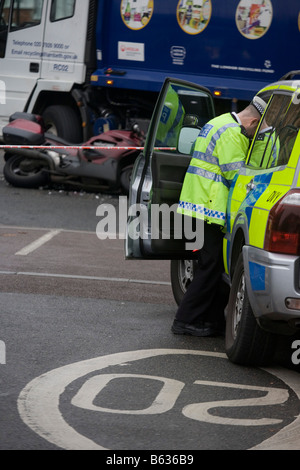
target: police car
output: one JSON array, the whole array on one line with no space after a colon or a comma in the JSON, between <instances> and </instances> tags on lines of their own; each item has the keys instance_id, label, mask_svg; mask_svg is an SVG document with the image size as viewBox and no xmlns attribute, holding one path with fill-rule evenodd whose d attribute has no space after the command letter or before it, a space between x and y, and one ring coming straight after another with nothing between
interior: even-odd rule
<instances>
[{"instance_id":1,"label":"police car","mask_svg":"<svg viewBox=\"0 0 300 470\"><path fill-rule=\"evenodd\" d=\"M300 330L300 117L300 80L294 79L300 72L293 72L260 91L257 95L268 103L256 133L250 145L245 165L236 176L230 188L227 210L226 231L224 238L224 281L231 285L230 297L226 312L226 335L225 342L226 354L232 362L247 365L260 365L269 363L273 358L278 338L282 335L292 335ZM193 152L193 145L203 125L215 115L212 95L207 89L181 80L166 79L157 102L149 129L144 151L137 159L132 176L129 203L126 242L126 259L171 259L171 280L175 300L179 303L192 278L196 263L194 249L197 245L197 229L195 219L186 230L176 211L179 200L183 179Z\"/></svg>"}]
</instances>

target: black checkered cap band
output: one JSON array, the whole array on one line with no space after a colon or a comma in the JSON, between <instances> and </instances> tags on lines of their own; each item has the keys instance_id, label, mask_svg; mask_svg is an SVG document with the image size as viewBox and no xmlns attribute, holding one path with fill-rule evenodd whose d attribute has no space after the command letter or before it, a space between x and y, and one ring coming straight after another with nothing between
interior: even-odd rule
<instances>
[{"instance_id":1,"label":"black checkered cap band","mask_svg":"<svg viewBox=\"0 0 300 470\"><path fill-rule=\"evenodd\" d=\"M262 116L266 107L266 102L260 98L256 96L255 96L252 101L251 104L254 106L261 116Z\"/></svg>"}]
</instances>

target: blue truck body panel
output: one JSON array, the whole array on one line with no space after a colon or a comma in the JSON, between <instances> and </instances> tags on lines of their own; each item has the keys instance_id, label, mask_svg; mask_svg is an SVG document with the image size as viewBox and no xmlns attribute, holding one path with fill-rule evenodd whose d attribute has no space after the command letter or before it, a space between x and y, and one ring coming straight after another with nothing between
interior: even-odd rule
<instances>
[{"instance_id":1,"label":"blue truck body panel","mask_svg":"<svg viewBox=\"0 0 300 470\"><path fill-rule=\"evenodd\" d=\"M97 51L97 70L93 73L91 84L97 86L109 86L107 80L113 80L113 88L159 91L166 77L175 77L203 85L212 91L219 90L222 94L221 98L244 100L250 100L257 91L266 85L279 79L290 70L299 69L300 9L299 0L240 0L196 0L192 2L185 0L155 0L151 3L146 0L127 1L123 0L99 0L98 11L96 47ZM131 9L137 5L140 9L139 15L148 14L143 24L133 11L129 22L125 17L125 8L128 2ZM194 22L189 24L186 18L187 10L192 8L189 3L193 3ZM200 6L200 18L197 12Z\"/></svg>"}]
</instances>

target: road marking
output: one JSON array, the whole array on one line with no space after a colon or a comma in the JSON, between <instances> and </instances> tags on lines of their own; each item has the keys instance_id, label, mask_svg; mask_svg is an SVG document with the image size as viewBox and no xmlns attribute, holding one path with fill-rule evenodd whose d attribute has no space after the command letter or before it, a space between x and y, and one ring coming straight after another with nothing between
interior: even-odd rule
<instances>
[{"instance_id":1,"label":"road marking","mask_svg":"<svg viewBox=\"0 0 300 470\"><path fill-rule=\"evenodd\" d=\"M0 230L4 229L7 230L15 230L20 231L20 230L24 231L37 231L56 232L50 239L54 236L60 233L64 234L67 233L83 235L89 235L96 236L96 231L73 230L65 229L58 229L35 227L9 226L2 225L0 223ZM115 247L112 249L117 249L124 250L123 246L125 237L125 231L119 232L98 232L98 236L104 240L121 241L123 244L118 244L117 248ZM46 239L49 235L48 233L40 238L46 237L45 238L45 243L50 240ZM16 255L22 255L22 251L27 249L26 248L15 254ZM29 248L32 244L33 248L38 241L29 245ZM16 236L19 234L9 234L9 236Z\"/></svg>"},{"instance_id":2,"label":"road marking","mask_svg":"<svg viewBox=\"0 0 300 470\"><path fill-rule=\"evenodd\" d=\"M201 403L195 403L184 407L183 413L187 418L214 424L220 424L236 426L242 425L245 426L259 426L277 424L282 422L282 420L268 418L248 419L242 418L242 419L217 416L209 413L209 410L215 407L222 406L226 408L235 407L245 407L271 405L277 405L285 403L289 397L289 393L287 389L272 388L235 384L196 380L195 384L214 387L230 388L244 390L253 390L266 392L266 395L262 397L245 399L224 400L222 404L220 401Z\"/></svg>"},{"instance_id":3,"label":"road marking","mask_svg":"<svg viewBox=\"0 0 300 470\"><path fill-rule=\"evenodd\" d=\"M86 409L90 411L105 412L117 414L144 415L150 414L155 415L164 413L172 409L185 384L177 380L166 378L146 375L134 374L100 374L102 375L94 376L86 381L76 395L71 401L72 405L76 406L79 408ZM95 405L94 400L104 387L113 379L126 378L128 378L152 380L161 382L163 384L160 391L151 405L145 409L130 410L105 408Z\"/></svg>"},{"instance_id":4,"label":"road marking","mask_svg":"<svg viewBox=\"0 0 300 470\"><path fill-rule=\"evenodd\" d=\"M94 372L116 365L120 365L149 358L167 355L190 355L212 357L228 360L225 354L215 352L177 349L149 349L117 353L79 362L61 367L44 374L31 381L21 392L18 399L18 410L22 419L34 432L54 445L67 450L109 450L80 434L65 421L60 410L60 397L69 385L76 380ZM297 416L293 422L281 430L274 436L258 445L252 449L271 449L278 442L281 449L290 450L299 450L299 442L300 416ZM284 371L278 368L269 368L264 370L280 379L295 392L300 400L300 390L299 375L291 371Z\"/></svg>"},{"instance_id":5,"label":"road marking","mask_svg":"<svg viewBox=\"0 0 300 470\"><path fill-rule=\"evenodd\" d=\"M48 227L31 227L4 225L0 224L0 229L13 229L17 230L36 231L44 231L48 232L54 230L59 230L60 232L69 233L87 234L95 235L95 231L74 230L62 229L56 229Z\"/></svg>"},{"instance_id":6,"label":"road marking","mask_svg":"<svg viewBox=\"0 0 300 470\"><path fill-rule=\"evenodd\" d=\"M58 230L62 233L69 233L80 234L91 235L95 236L96 234L96 228L95 231L76 230L66 229L60 228L62 229L57 229L41 227L35 227L13 226L8 226L0 224L0 230L3 229L7 230L11 230L34 231L44 231L49 232L54 230ZM99 236L112 239L113 240L119 240L123 241L125 237L125 232L123 231L121 231L116 232L98 232Z\"/></svg>"},{"instance_id":7,"label":"road marking","mask_svg":"<svg viewBox=\"0 0 300 470\"><path fill-rule=\"evenodd\" d=\"M44 235L32 243L25 247L21 250L18 252L14 254L17 256L26 256L31 253L35 251L42 246L59 234L61 233L61 230L51 230L50 232Z\"/></svg>"},{"instance_id":8,"label":"road marking","mask_svg":"<svg viewBox=\"0 0 300 470\"><path fill-rule=\"evenodd\" d=\"M121 278L111 278L107 277L87 276L78 275L60 274L49 273L27 272L18 272L4 271L0 271L0 275L4 275L40 277L58 278L69 279L91 280L100 281L122 283L143 284L152 285L156 285L171 286L171 282L148 280L139 279Z\"/></svg>"},{"instance_id":9,"label":"road marking","mask_svg":"<svg viewBox=\"0 0 300 470\"><path fill-rule=\"evenodd\" d=\"M293 422L282 429L275 435L249 450L300 450L300 414ZM281 380L291 388L296 394L300 401L300 388L299 373L290 371L283 368L262 368L267 372L271 373Z\"/></svg>"},{"instance_id":10,"label":"road marking","mask_svg":"<svg viewBox=\"0 0 300 470\"><path fill-rule=\"evenodd\" d=\"M172 409L186 384L180 381L168 378L147 375L115 373L116 374L100 374L87 380L76 395L71 401L72 405L91 411L119 414L137 415L162 414ZM277 405L285 403L289 397L289 391L285 389L262 387L228 383L196 380L194 383L203 387L217 387L266 392L264 396L255 398L214 401L195 403L185 406L182 410L182 414L191 419L213 424L219 424L237 426L262 426L282 423L281 419L264 418L252 419L243 419L225 417L214 414L210 414L209 410L220 407L227 409L231 407L249 407ZM127 377L135 380L142 379L163 382L163 387L150 406L143 409L122 409L102 407L96 404L97 397L109 382Z\"/></svg>"},{"instance_id":11,"label":"road marking","mask_svg":"<svg viewBox=\"0 0 300 470\"><path fill-rule=\"evenodd\" d=\"M226 355L220 353L179 350L162 350L148 350L132 351L125 353L118 353L106 356L100 357L64 366L44 374L31 381L21 392L18 399L18 407L19 413L23 421L36 433L48 441L65 450L109 450L80 434L65 421L61 413L59 404L60 396L65 390L68 385L77 379L93 372L126 362L134 361L166 354L192 354L219 357L223 357Z\"/></svg>"}]
</instances>

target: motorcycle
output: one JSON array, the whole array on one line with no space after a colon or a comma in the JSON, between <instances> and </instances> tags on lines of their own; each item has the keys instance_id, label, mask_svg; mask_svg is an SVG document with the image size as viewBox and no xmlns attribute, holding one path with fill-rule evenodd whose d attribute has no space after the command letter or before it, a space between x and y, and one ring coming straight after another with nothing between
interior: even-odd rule
<instances>
[{"instance_id":1,"label":"motorcycle","mask_svg":"<svg viewBox=\"0 0 300 470\"><path fill-rule=\"evenodd\" d=\"M133 124L132 130L111 130L94 137L82 144L72 144L53 134L48 133L41 116L28 113L19 112L11 115L9 124L3 128L3 135L5 154L5 164L3 170L5 180L13 186L27 188L37 188L57 184L69 185L74 187L92 191L122 192L128 194L132 170L135 160L143 147L145 140L144 134L140 130L137 124Z\"/></svg>"}]
</instances>

